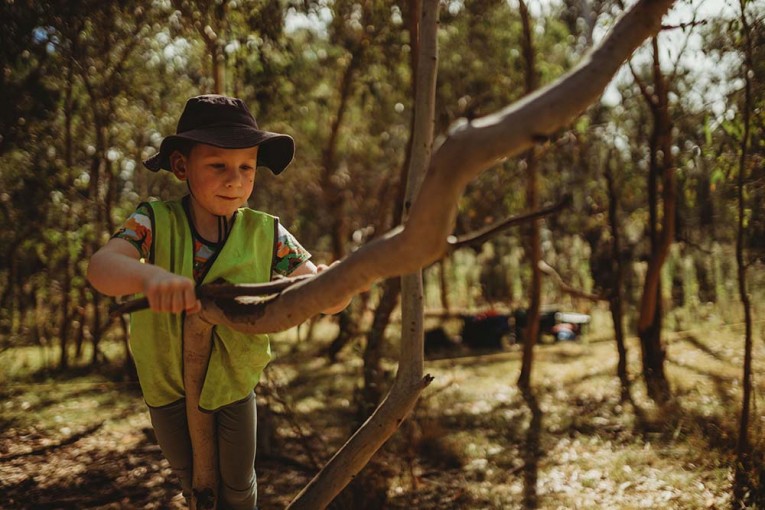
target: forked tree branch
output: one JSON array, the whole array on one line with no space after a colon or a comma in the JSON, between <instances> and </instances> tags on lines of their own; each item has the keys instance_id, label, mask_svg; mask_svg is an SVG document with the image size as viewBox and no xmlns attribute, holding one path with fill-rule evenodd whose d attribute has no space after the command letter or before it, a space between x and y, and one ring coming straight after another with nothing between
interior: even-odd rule
<instances>
[{"instance_id":1,"label":"forked tree branch","mask_svg":"<svg viewBox=\"0 0 765 510\"><path fill-rule=\"evenodd\" d=\"M491 115L455 125L432 155L428 171L417 199L412 205L406 226L397 228L365 245L334 266L311 279L289 287L273 300L253 305L229 304L203 298L203 316L208 321L227 325L243 331L259 333L280 331L296 325L332 305L346 300L380 280L413 272L441 258L448 248L447 239L455 219L457 203L467 184L479 174L504 159L518 154L532 146L536 138L548 136L567 124L597 99L621 65L644 40L659 30L662 17L674 0L638 0L615 24L604 40L587 55L579 65L548 86Z\"/></svg>"},{"instance_id":2,"label":"forked tree branch","mask_svg":"<svg viewBox=\"0 0 765 510\"><path fill-rule=\"evenodd\" d=\"M402 308L400 361L395 380L387 396L370 417L342 447L291 503L288 508L292 510L325 508L336 496L363 468L377 451L393 434L413 409L422 390L432 381L432 377L423 375L424 357L423 320L423 295L421 266L410 273L405 273L401 280ZM420 4L413 7L419 12L419 50L415 76L415 101L412 142L407 178L403 220L407 222L409 206L420 189L432 150L435 110L435 92L438 54L437 45L438 10L439 0L425 0Z\"/></svg>"}]
</instances>

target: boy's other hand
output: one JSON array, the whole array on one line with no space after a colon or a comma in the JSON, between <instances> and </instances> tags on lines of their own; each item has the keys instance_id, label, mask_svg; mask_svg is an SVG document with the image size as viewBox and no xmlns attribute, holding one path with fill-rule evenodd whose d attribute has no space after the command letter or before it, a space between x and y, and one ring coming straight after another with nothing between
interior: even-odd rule
<instances>
[{"instance_id":1,"label":"boy's other hand","mask_svg":"<svg viewBox=\"0 0 765 510\"><path fill-rule=\"evenodd\" d=\"M330 267L330 265L324 264L317 264L316 266L316 270L317 274L322 272ZM336 261L331 264L333 266L339 263L339 261Z\"/></svg>"},{"instance_id":2,"label":"boy's other hand","mask_svg":"<svg viewBox=\"0 0 765 510\"><path fill-rule=\"evenodd\" d=\"M192 279L166 272L149 276L144 283L144 294L148 300L152 311L159 312L179 313L185 311L189 313L198 313L201 309L201 303L197 298L195 292L195 285Z\"/></svg>"}]
</instances>

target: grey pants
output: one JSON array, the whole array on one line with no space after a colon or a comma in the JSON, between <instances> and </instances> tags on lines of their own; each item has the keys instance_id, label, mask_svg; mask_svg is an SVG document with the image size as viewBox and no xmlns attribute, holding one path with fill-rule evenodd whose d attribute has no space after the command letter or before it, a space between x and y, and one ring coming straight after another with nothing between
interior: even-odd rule
<instances>
[{"instance_id":1,"label":"grey pants","mask_svg":"<svg viewBox=\"0 0 765 510\"><path fill-rule=\"evenodd\" d=\"M218 463L221 482L218 491L218 509L223 510L256 510L257 486L254 466L256 447L256 431L257 419L254 392L247 399L225 407L215 412L218 443ZM156 408L149 407L150 417L159 444L171 467L180 480L184 496L189 500L192 486L192 452L185 409L185 400L164 407Z\"/></svg>"}]
</instances>

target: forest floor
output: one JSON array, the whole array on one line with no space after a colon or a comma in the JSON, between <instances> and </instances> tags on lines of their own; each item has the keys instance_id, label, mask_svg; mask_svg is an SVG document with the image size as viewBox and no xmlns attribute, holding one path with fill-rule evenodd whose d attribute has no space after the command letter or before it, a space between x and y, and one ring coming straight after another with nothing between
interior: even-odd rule
<instances>
[{"instance_id":1,"label":"forest floor","mask_svg":"<svg viewBox=\"0 0 765 510\"><path fill-rule=\"evenodd\" d=\"M620 508L729 509L740 403L743 342L741 325L666 334L667 372L675 398L670 407L658 410L646 397L638 375L640 351L634 339L628 340L629 367L633 380L629 398L623 401L615 372L616 350L612 340L586 336L578 341L537 346L532 397L524 397L515 386L522 354L516 345L499 352L472 353L459 350L425 364L434 381L425 391L413 415L332 507L347 509L510 509L517 508L562 509ZM154 441L147 415L136 384L114 380L115 368L58 372L32 370L30 349L0 354L0 483L0 509L80 509L185 508L177 483ZM354 400L362 370L358 346L349 346L334 364L318 353L327 340L296 342L294 330L273 339L277 356L259 393L261 441L258 463L260 509L283 508L348 436L356 420ZM765 395L765 347L761 325L756 325L754 365L756 395ZM750 430L755 449L765 451L765 414L756 400Z\"/></svg>"}]
</instances>

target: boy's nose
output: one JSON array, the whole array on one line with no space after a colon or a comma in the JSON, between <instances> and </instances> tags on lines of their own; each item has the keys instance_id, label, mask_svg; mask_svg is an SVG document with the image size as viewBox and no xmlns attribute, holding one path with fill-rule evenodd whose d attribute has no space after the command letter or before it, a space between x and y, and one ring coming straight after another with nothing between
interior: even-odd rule
<instances>
[{"instance_id":1,"label":"boy's nose","mask_svg":"<svg viewBox=\"0 0 765 510\"><path fill-rule=\"evenodd\" d=\"M235 186L240 184L241 180L241 176L237 169L235 167L227 169L225 182L226 186L231 187Z\"/></svg>"}]
</instances>

